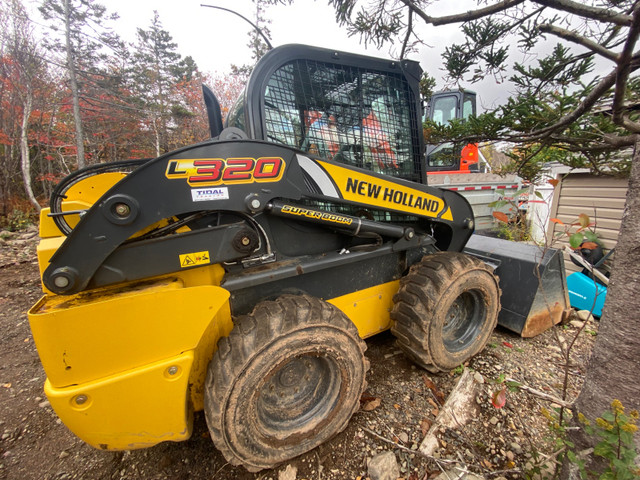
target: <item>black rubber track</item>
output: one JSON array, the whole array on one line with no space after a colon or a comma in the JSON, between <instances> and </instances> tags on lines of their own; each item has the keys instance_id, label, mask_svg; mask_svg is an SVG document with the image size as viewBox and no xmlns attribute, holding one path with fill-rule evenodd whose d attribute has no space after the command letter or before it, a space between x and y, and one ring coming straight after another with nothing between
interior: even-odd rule
<instances>
[{"instance_id":1,"label":"black rubber track","mask_svg":"<svg viewBox=\"0 0 640 480\"><path fill-rule=\"evenodd\" d=\"M391 330L405 354L422 367L434 373L451 370L464 362L483 349L496 325L500 306L500 291L497 278L490 267L477 258L459 252L441 252L424 257L419 263L412 266L408 274L401 279L399 291L394 297L395 304L391 314L393 322Z\"/></svg>"},{"instance_id":2,"label":"black rubber track","mask_svg":"<svg viewBox=\"0 0 640 480\"><path fill-rule=\"evenodd\" d=\"M339 309L328 303L307 295L284 295L276 300L259 303L250 314L238 318L229 336L221 339L208 371L205 392L205 415L212 439L229 463L243 466L251 472L273 467L314 448L344 429L358 407L362 393L366 387L366 373L370 365L364 354L366 347L355 326Z\"/></svg>"}]
</instances>

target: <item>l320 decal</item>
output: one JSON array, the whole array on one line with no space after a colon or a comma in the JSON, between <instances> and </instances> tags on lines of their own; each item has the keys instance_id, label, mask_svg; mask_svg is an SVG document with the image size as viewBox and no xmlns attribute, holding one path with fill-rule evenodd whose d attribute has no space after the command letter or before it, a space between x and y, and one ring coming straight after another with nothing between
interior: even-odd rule
<instances>
[{"instance_id":1,"label":"l320 decal","mask_svg":"<svg viewBox=\"0 0 640 480\"><path fill-rule=\"evenodd\" d=\"M175 159L169 160L165 174L168 179L186 179L189 186L213 186L225 184L243 184L269 182L277 182L282 178L286 165L283 159L278 157L262 157L257 159L251 158L230 158L224 159L220 158L200 159Z\"/></svg>"}]
</instances>

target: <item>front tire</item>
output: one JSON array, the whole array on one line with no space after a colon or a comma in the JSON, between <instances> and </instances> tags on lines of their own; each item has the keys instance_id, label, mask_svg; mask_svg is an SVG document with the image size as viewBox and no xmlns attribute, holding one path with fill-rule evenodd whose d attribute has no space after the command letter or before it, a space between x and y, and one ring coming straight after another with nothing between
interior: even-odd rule
<instances>
[{"instance_id":1,"label":"front tire","mask_svg":"<svg viewBox=\"0 0 640 480\"><path fill-rule=\"evenodd\" d=\"M214 443L232 465L244 465L250 472L273 467L314 448L344 429L357 408L366 384L365 379L369 364L364 355L366 345L359 336L356 328L343 312L332 305L307 295L285 295L276 300L259 303L252 313L239 318L229 336L221 339L208 371L205 393L205 416Z\"/></svg>"},{"instance_id":2,"label":"front tire","mask_svg":"<svg viewBox=\"0 0 640 480\"><path fill-rule=\"evenodd\" d=\"M456 252L440 252L425 257L411 268L409 273L401 280L400 288L394 299L395 304L391 314L394 324L391 329L404 353L422 367L434 373L450 370L460 365L483 349L496 325L500 304L500 291L497 278L491 268L475 257Z\"/></svg>"}]
</instances>

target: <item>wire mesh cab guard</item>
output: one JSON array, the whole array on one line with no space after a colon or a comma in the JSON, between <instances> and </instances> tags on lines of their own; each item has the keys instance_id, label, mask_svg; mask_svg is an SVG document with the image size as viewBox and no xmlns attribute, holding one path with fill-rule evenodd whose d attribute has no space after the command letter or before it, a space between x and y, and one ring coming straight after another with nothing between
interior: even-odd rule
<instances>
[{"instance_id":1,"label":"wire mesh cab guard","mask_svg":"<svg viewBox=\"0 0 640 480\"><path fill-rule=\"evenodd\" d=\"M286 45L269 51L256 65L244 93L232 109L226 124L244 129L251 138L287 145L321 157L416 182L423 182L423 155L424 147L418 113L421 109L417 85L422 71L417 62L407 60L393 61L299 45Z\"/></svg>"}]
</instances>

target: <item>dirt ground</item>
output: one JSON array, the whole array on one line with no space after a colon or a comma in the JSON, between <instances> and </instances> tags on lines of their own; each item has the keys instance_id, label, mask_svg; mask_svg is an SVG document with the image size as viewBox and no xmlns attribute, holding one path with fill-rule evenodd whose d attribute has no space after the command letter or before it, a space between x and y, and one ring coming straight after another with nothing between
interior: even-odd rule
<instances>
[{"instance_id":1,"label":"dirt ground","mask_svg":"<svg viewBox=\"0 0 640 480\"><path fill-rule=\"evenodd\" d=\"M471 471L492 479L526 478L537 452L550 452L546 421L540 413L541 407L551 408L550 402L523 392L507 393L506 405L499 410L491 404L491 395L503 387L494 382L503 375L550 395L561 396L563 373L559 342L571 340L578 329L574 324L561 325L533 339L523 339L498 327L484 351L468 363L478 380L483 379L483 393L475 398L479 411L466 428L439 432L440 448L431 459L417 453L417 448L441 407L441 403L455 385L459 372L433 376L411 364L396 347L390 333L381 334L367 341L371 369L368 376L368 388L363 396L360 409L345 430L327 443L279 468L254 474L228 464L210 441L203 414L196 414L193 434L190 440L180 443L167 442L145 450L118 452L98 451L80 441L58 420L43 393L44 374L30 332L26 312L41 294L35 251L36 230L16 234L0 233L0 329L0 479L243 479L282 480L286 466L295 467L298 479L366 479L368 459L385 450L394 451L404 479L417 480L432 478L454 461ZM591 321L581 335L573 351L568 391L570 401L577 395L598 326Z\"/></svg>"}]
</instances>

